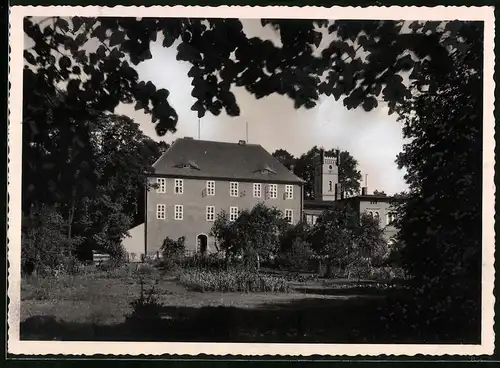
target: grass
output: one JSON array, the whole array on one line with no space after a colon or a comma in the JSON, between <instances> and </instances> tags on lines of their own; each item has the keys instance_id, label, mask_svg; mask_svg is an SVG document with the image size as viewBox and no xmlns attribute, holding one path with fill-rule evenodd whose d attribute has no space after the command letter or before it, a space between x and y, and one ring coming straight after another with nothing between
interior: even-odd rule
<instances>
[{"instance_id":1,"label":"grass","mask_svg":"<svg viewBox=\"0 0 500 368\"><path fill-rule=\"evenodd\" d=\"M445 343L438 333L412 329L392 308L394 299L404 300L404 291L375 283L314 280L288 282L289 292L219 292L211 291L199 292L191 290L173 277L162 275L152 269L137 271L126 268L107 272L94 271L81 275L39 279L23 279L21 294L21 339L145 341L313 342L370 343L404 342L408 343L433 342ZM147 323L142 319L125 318L133 314L131 303L139 297L141 289L140 277L149 281L145 287L155 286L160 307L151 315L147 315ZM470 337L464 338L457 332L457 338L452 342L477 343Z\"/></svg>"}]
</instances>

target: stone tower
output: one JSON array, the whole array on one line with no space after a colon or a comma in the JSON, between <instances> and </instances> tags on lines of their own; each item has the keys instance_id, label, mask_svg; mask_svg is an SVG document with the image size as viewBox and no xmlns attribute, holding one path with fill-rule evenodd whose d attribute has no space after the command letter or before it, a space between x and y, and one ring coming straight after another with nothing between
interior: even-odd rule
<instances>
[{"instance_id":1,"label":"stone tower","mask_svg":"<svg viewBox=\"0 0 500 368\"><path fill-rule=\"evenodd\" d=\"M328 201L333 201L341 199L341 189L339 181L339 167L340 153L337 149L335 156L325 156L323 149L314 159L314 166L315 170L314 181L314 186L315 200Z\"/></svg>"}]
</instances>

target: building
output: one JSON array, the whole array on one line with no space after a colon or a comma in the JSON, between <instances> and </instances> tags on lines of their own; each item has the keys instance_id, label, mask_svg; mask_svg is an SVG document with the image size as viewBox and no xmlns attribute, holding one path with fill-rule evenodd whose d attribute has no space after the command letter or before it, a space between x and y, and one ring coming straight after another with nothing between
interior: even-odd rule
<instances>
[{"instance_id":1,"label":"building","mask_svg":"<svg viewBox=\"0 0 500 368\"><path fill-rule=\"evenodd\" d=\"M216 142L183 138L175 141L153 166L154 172L148 179L153 188L146 191L145 246L145 254L152 256L158 255L160 247L167 236L174 240L184 236L187 250L194 252L217 252L217 243L209 234L218 213L225 210L234 221L242 209L250 209L260 202L281 209L290 223L296 223L303 218L303 180L297 177L261 146L244 142L234 143Z\"/></svg>"},{"instance_id":2,"label":"building","mask_svg":"<svg viewBox=\"0 0 500 368\"><path fill-rule=\"evenodd\" d=\"M384 236L389 242L396 233L396 228L393 226L394 214L392 210L392 203L395 197L380 195L368 194L367 187L363 187L360 195L344 198L342 194L341 186L339 182L339 151L335 157L330 157L326 156L322 153L315 158L314 163L315 171L314 184L315 200L304 200L304 207L303 211L305 221L310 224L314 224L323 211L338 203L347 203L360 213L364 212L378 219L381 227L384 229Z\"/></svg>"}]
</instances>

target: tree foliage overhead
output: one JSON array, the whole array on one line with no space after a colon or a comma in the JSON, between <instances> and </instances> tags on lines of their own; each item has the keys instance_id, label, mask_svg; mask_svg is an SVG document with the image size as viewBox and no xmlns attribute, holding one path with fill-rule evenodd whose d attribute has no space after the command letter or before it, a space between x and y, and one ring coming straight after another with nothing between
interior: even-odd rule
<instances>
[{"instance_id":1,"label":"tree foliage overhead","mask_svg":"<svg viewBox=\"0 0 500 368\"><path fill-rule=\"evenodd\" d=\"M121 102L135 104L135 108L150 114L159 135L164 135L168 131L174 131L179 117L168 101L169 91L141 81L133 66L151 58L151 43L161 39L163 47L172 47L177 41L177 59L188 62L192 65L188 75L192 80L192 95L196 100L192 108L201 117L208 111L216 116L223 110L230 116L238 116L240 111L232 89L236 86L243 86L258 99L276 93L291 98L297 107L313 108L322 94L343 99L344 106L350 109L360 106L369 111L378 105L379 99L387 102L392 113L413 91L425 88L432 94L443 81L440 77L453 65L454 55L465 55L468 51L467 32L470 32L471 22L446 22L361 21L293 20L262 20L262 25L272 26L279 35L282 46L275 46L271 41L247 37L239 19L147 18L91 18L73 17L69 19L51 17L38 21L28 17L24 22L25 35L33 40L34 46L24 51L25 62L24 83L37 88L25 88L25 118L38 124L44 113L45 95L54 96L62 83L66 85L69 97L67 102L76 113L83 114L91 107L99 111L112 111ZM324 36L332 39L326 47L318 49ZM403 83L402 72L409 72L410 86ZM97 46L96 51L86 51L85 47L92 43Z\"/></svg>"}]
</instances>

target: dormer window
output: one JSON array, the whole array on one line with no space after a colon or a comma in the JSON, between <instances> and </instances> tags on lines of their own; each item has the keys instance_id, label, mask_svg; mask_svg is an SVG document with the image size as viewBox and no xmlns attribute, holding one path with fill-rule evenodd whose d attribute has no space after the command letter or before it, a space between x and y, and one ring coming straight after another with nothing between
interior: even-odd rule
<instances>
[{"instance_id":1,"label":"dormer window","mask_svg":"<svg viewBox=\"0 0 500 368\"><path fill-rule=\"evenodd\" d=\"M200 170L200 168L195 162L191 161L186 161L188 162L182 162L178 164L175 165L176 168L187 169L191 169Z\"/></svg>"},{"instance_id":2,"label":"dormer window","mask_svg":"<svg viewBox=\"0 0 500 368\"><path fill-rule=\"evenodd\" d=\"M275 175L277 174L275 170L268 166L263 166L265 167L261 167L254 171L259 173L262 175Z\"/></svg>"}]
</instances>

